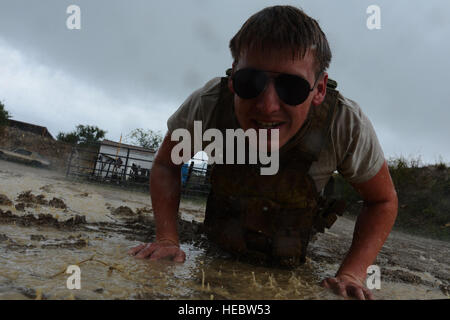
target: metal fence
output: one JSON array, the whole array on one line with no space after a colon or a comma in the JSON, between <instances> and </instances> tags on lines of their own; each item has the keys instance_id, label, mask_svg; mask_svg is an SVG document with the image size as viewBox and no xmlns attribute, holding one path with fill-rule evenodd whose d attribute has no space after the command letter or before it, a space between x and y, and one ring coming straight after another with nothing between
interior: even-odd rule
<instances>
[{"instance_id":1,"label":"metal fence","mask_svg":"<svg viewBox=\"0 0 450 320\"><path fill-rule=\"evenodd\" d=\"M149 190L149 179L153 161L154 152L120 145L121 153L101 152L101 144L92 144L94 145L73 146L68 161L66 173L66 177L74 177L84 179L95 182L118 185L124 187L136 188L145 190ZM182 173L180 177L182 185L182 195L189 197L205 197L209 194L210 186L210 168L207 164L206 160L194 158L189 164L182 165ZM137 151L141 156L139 157L134 155Z\"/></svg>"}]
</instances>

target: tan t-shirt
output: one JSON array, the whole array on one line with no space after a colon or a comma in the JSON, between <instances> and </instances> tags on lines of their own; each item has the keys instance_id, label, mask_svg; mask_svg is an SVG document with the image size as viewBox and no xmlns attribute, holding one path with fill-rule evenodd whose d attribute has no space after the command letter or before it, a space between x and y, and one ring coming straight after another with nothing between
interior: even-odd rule
<instances>
[{"instance_id":1,"label":"tan t-shirt","mask_svg":"<svg viewBox=\"0 0 450 320\"><path fill-rule=\"evenodd\" d=\"M384 155L372 125L356 102L339 95L338 109L332 121L329 140L322 149L318 161L312 163L309 173L315 182L318 191L322 191L333 172L337 170L346 180L352 183L360 183L369 180L379 171L385 160ZM220 78L214 78L203 87L193 92L173 115L167 121L169 133L180 127L188 130L194 138L194 121L202 121L202 131L217 127L217 119L213 119L213 110L217 103L220 92ZM230 121L234 121L230 128L237 127L235 117L230 117ZM204 147L211 142L205 142Z\"/></svg>"}]
</instances>

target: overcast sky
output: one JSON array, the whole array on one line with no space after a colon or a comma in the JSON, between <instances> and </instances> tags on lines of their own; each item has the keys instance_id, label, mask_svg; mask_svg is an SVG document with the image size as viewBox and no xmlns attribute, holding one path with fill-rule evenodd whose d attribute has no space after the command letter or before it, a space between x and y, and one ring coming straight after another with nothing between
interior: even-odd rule
<instances>
[{"instance_id":1,"label":"overcast sky","mask_svg":"<svg viewBox=\"0 0 450 320\"><path fill-rule=\"evenodd\" d=\"M118 141L122 132L125 137L132 129L139 128L167 131L166 121L192 91L198 88L213 77L223 75L232 62L227 43L249 16L267 6L277 4L289 4L301 7L305 12L318 20L330 43L333 57L329 71L330 77L337 80L342 94L358 102L373 123L387 158L396 156L421 157L425 162L450 161L450 110L450 61L450 1L444 0L412 1L408 0L341 0L268 1L256 0L164 0L131 0L127 1L99 0L42 0L38 1L0 0L0 99L15 119L47 127L52 134L71 131L79 124L96 125L107 131L107 138ZM81 7L81 30L70 30L66 28L67 8L71 3ZM381 10L381 30L369 30L366 25L368 5L377 4Z\"/></svg>"}]
</instances>

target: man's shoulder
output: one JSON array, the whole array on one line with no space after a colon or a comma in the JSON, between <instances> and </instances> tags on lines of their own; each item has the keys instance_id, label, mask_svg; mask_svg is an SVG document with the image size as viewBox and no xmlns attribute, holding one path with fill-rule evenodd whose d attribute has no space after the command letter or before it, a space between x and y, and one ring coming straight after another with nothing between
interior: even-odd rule
<instances>
[{"instance_id":1,"label":"man's shoulder","mask_svg":"<svg viewBox=\"0 0 450 320\"><path fill-rule=\"evenodd\" d=\"M207 82L200 88L193 92L189 100L190 108L197 109L204 109L209 110L213 108L216 104L220 96L221 84L221 77L215 77Z\"/></svg>"},{"instance_id":2,"label":"man's shoulder","mask_svg":"<svg viewBox=\"0 0 450 320\"><path fill-rule=\"evenodd\" d=\"M216 96L218 97L220 93L221 83L221 77L215 77L207 82L203 87L199 89L198 94L202 97L207 97Z\"/></svg>"},{"instance_id":3,"label":"man's shoulder","mask_svg":"<svg viewBox=\"0 0 450 320\"><path fill-rule=\"evenodd\" d=\"M329 149L333 156L338 170L349 182L358 183L366 181L375 175L381 167L384 162L384 155L371 122L357 102L344 96L339 93L338 102L338 108L332 125L331 134L331 144Z\"/></svg>"},{"instance_id":4,"label":"man's shoulder","mask_svg":"<svg viewBox=\"0 0 450 320\"><path fill-rule=\"evenodd\" d=\"M188 130L193 129L193 121L202 121L204 128L212 127L215 125L214 110L220 95L220 86L221 78L217 77L210 80L202 87L194 91L168 120L167 123L169 131L172 131L179 128L187 128Z\"/></svg>"},{"instance_id":5,"label":"man's shoulder","mask_svg":"<svg viewBox=\"0 0 450 320\"><path fill-rule=\"evenodd\" d=\"M339 116L344 118L348 117L352 117L357 119L361 121L364 116L364 114L359 104L355 101L351 99L346 97L340 93L338 95L338 106L337 115L339 119Z\"/></svg>"},{"instance_id":6,"label":"man's shoulder","mask_svg":"<svg viewBox=\"0 0 450 320\"><path fill-rule=\"evenodd\" d=\"M368 119L359 104L355 101L346 97L340 93L338 95L338 101L337 108L332 124L332 128L338 131L352 131L359 130L367 125Z\"/></svg>"}]
</instances>

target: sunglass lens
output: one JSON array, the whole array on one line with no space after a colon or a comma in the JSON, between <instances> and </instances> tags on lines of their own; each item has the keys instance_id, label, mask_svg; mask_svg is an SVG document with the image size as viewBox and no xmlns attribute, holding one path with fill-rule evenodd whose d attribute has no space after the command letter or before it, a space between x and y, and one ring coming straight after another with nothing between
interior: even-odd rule
<instances>
[{"instance_id":1,"label":"sunglass lens","mask_svg":"<svg viewBox=\"0 0 450 320\"><path fill-rule=\"evenodd\" d=\"M278 94L281 100L290 105L294 106L303 103L307 98L310 92L310 86L308 82L304 79L298 76L286 74L282 74L276 78L275 82L275 86Z\"/></svg>"},{"instance_id":2,"label":"sunglass lens","mask_svg":"<svg viewBox=\"0 0 450 320\"><path fill-rule=\"evenodd\" d=\"M233 79L233 87L235 91L238 96L244 99L251 99L257 97L264 89L266 85L267 81L267 75L263 72L257 70L249 69L241 69L234 74Z\"/></svg>"}]
</instances>

